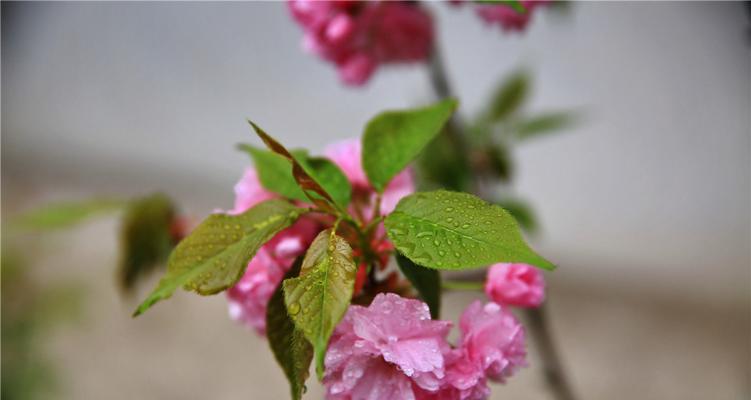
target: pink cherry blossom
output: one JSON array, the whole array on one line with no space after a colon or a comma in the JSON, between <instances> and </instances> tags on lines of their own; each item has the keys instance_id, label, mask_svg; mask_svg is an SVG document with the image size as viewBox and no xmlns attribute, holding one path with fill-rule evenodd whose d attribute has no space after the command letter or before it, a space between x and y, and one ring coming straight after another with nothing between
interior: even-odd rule
<instances>
[{"instance_id":1,"label":"pink cherry blossom","mask_svg":"<svg viewBox=\"0 0 751 400\"><path fill-rule=\"evenodd\" d=\"M542 273L535 267L525 264L515 264L502 263L491 266L488 272L485 287L485 291L488 297L496 303L524 307L538 307L544 300L544 279Z\"/></svg>"},{"instance_id":2,"label":"pink cherry blossom","mask_svg":"<svg viewBox=\"0 0 751 400\"><path fill-rule=\"evenodd\" d=\"M467 357L466 352L463 348L457 348L452 350L446 354L446 375L443 381L440 389L436 392L426 392L421 394L420 399L425 400L482 400L488 398L490 392L485 374L481 366L471 360Z\"/></svg>"},{"instance_id":3,"label":"pink cherry blossom","mask_svg":"<svg viewBox=\"0 0 751 400\"><path fill-rule=\"evenodd\" d=\"M525 337L523 328L512 314L494 302L483 305L478 301L474 301L463 313L460 320L461 337L457 347L445 355L445 377L438 392L422 392L421 400L478 400L485 399L491 394L487 383L488 379L502 383L520 367L526 365Z\"/></svg>"},{"instance_id":4,"label":"pink cherry blossom","mask_svg":"<svg viewBox=\"0 0 751 400\"><path fill-rule=\"evenodd\" d=\"M362 148L360 139L349 139L328 145L324 152L326 156L339 166L350 181L355 195L364 195L368 197L369 207L365 207L372 215L372 208L375 202L376 194L369 182L361 163ZM395 207L399 200L415 190L411 169L407 168L392 179L384 190L380 209L382 214L389 214Z\"/></svg>"},{"instance_id":5,"label":"pink cherry blossom","mask_svg":"<svg viewBox=\"0 0 751 400\"><path fill-rule=\"evenodd\" d=\"M302 27L304 32L303 45L304 49L336 65L339 71L340 79L345 83L351 85L361 85L368 81L378 65L394 63L424 61L429 55L433 39L432 21L428 13L415 3L398 1L337 1L291 0L288 3L292 16Z\"/></svg>"},{"instance_id":6,"label":"pink cherry blossom","mask_svg":"<svg viewBox=\"0 0 751 400\"><path fill-rule=\"evenodd\" d=\"M476 300L462 314L460 322L461 336L457 347L452 349L445 338L452 323L445 321L431 320L427 306L420 301L402 298L392 293L378 294L369 307L352 305L331 338L325 360L326 370L323 382L326 387L328 399L344 400L367 399L454 400L485 400L490 394L488 380L503 382L520 367L526 365L525 337L523 327L509 311L494 303L483 304Z\"/></svg>"},{"instance_id":7,"label":"pink cherry blossom","mask_svg":"<svg viewBox=\"0 0 751 400\"><path fill-rule=\"evenodd\" d=\"M459 348L463 351L465 359L484 370L489 379L499 382L503 382L522 366L526 366L525 332L523 327L510 311L495 303L488 303L483 306L480 301L474 301L464 312L460 320L461 339Z\"/></svg>"},{"instance_id":8,"label":"pink cherry blossom","mask_svg":"<svg viewBox=\"0 0 751 400\"><path fill-rule=\"evenodd\" d=\"M232 214L239 214L245 212L250 208L263 201L276 197L274 194L266 190L261 184L258 178L256 170L252 166L245 169L243 176L234 187L235 195L235 201L234 208L229 212Z\"/></svg>"},{"instance_id":9,"label":"pink cherry blossom","mask_svg":"<svg viewBox=\"0 0 751 400\"><path fill-rule=\"evenodd\" d=\"M502 4L490 5L488 4L478 5L476 9L477 14L488 24L498 24L505 32L524 32L536 9L541 5L548 3L550 0L522 0L520 4L525 8L526 12L520 12L508 5Z\"/></svg>"},{"instance_id":10,"label":"pink cherry blossom","mask_svg":"<svg viewBox=\"0 0 751 400\"><path fill-rule=\"evenodd\" d=\"M285 273L285 269L270 256L265 248L261 248L249 263L244 275L234 286L227 290L227 295L229 303L229 314L232 319L241 322L254 329L261 335L265 335L265 326L266 308L269 300Z\"/></svg>"},{"instance_id":11,"label":"pink cherry blossom","mask_svg":"<svg viewBox=\"0 0 751 400\"><path fill-rule=\"evenodd\" d=\"M329 399L379 399L412 400L439 389L445 376L444 354L450 351L446 336L451 326L451 322L431 320L428 306L421 301L403 298L393 293L377 294L369 307L352 305L332 336L325 359L326 371L323 382Z\"/></svg>"}]
</instances>

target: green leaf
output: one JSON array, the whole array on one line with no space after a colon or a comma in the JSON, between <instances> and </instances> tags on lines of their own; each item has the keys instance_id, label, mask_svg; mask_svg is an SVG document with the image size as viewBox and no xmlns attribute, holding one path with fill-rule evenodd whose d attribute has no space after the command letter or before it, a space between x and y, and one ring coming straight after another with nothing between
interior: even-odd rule
<instances>
[{"instance_id":1,"label":"green leaf","mask_svg":"<svg viewBox=\"0 0 751 400\"><path fill-rule=\"evenodd\" d=\"M534 233L538 228L534 212L527 202L516 199L506 199L498 202L498 204L511 214L516 220L521 227L521 228L530 233Z\"/></svg>"},{"instance_id":2,"label":"green leaf","mask_svg":"<svg viewBox=\"0 0 751 400\"><path fill-rule=\"evenodd\" d=\"M446 99L427 107L416 109L383 112L375 117L367 124L363 138L362 155L362 165L371 183L376 190L382 191L392 178L404 169L441 130L453 113L457 106L457 101L453 99Z\"/></svg>"},{"instance_id":3,"label":"green leaf","mask_svg":"<svg viewBox=\"0 0 751 400\"><path fill-rule=\"evenodd\" d=\"M176 289L182 286L187 290L192 290L202 295L211 295L229 288L240 279L246 268L249 261L261 246L277 233L292 224L302 214L307 211L281 200L267 200L238 215L212 214L207 218L183 240L179 243L169 258L167 274L144 302L135 311L134 316L141 314L157 302L170 297Z\"/></svg>"},{"instance_id":4,"label":"green leaf","mask_svg":"<svg viewBox=\"0 0 751 400\"><path fill-rule=\"evenodd\" d=\"M558 130L564 129L569 127L575 123L575 117L572 113L566 112L548 112L550 113L541 114L523 121L516 127L516 137L521 140L540 136L552 133Z\"/></svg>"},{"instance_id":5,"label":"green leaf","mask_svg":"<svg viewBox=\"0 0 751 400\"><path fill-rule=\"evenodd\" d=\"M330 160L324 157L310 157L303 159L298 159L308 173L330 194L335 203L343 209L347 207L351 199L352 189L351 185L348 179L341 169Z\"/></svg>"},{"instance_id":6,"label":"green leaf","mask_svg":"<svg viewBox=\"0 0 751 400\"><path fill-rule=\"evenodd\" d=\"M121 200L103 199L92 199L88 200L75 202L65 202L49 204L27 212L21 215L14 220L14 225L22 229L41 230L53 230L67 228L71 227L88 219L94 216L120 210L126 202Z\"/></svg>"},{"instance_id":7,"label":"green leaf","mask_svg":"<svg viewBox=\"0 0 751 400\"><path fill-rule=\"evenodd\" d=\"M452 137L447 134L439 134L432 140L420 154L417 162L419 178L417 181L423 186L423 189L434 189L438 187L452 190L461 191L466 190L471 179L467 156L464 152L456 151L456 144L452 141ZM443 129L451 129L448 125Z\"/></svg>"},{"instance_id":8,"label":"green leaf","mask_svg":"<svg viewBox=\"0 0 751 400\"><path fill-rule=\"evenodd\" d=\"M127 206L120 229L120 243L119 282L122 288L126 290L132 289L137 279L149 273L156 267L165 263L175 243L172 231L172 227L175 217L175 209L173 203L167 196L159 193L133 200Z\"/></svg>"},{"instance_id":9,"label":"green leaf","mask_svg":"<svg viewBox=\"0 0 751 400\"><path fill-rule=\"evenodd\" d=\"M481 4L498 5L505 5L510 7L516 11L520 13L525 13L526 10L522 3L518 0L475 0L475 3Z\"/></svg>"},{"instance_id":10,"label":"green leaf","mask_svg":"<svg viewBox=\"0 0 751 400\"><path fill-rule=\"evenodd\" d=\"M281 195L287 198L304 201L310 201L297 183L292 173L292 164L283 156L268 150L259 149L247 144L239 144L240 149L249 153L253 159L261 184L268 190ZM347 207L351 199L351 185L346 176L336 164L324 157L309 157L305 151L293 150L289 152L306 172L318 182L326 192L330 194L336 204L343 208Z\"/></svg>"},{"instance_id":11,"label":"green leaf","mask_svg":"<svg viewBox=\"0 0 751 400\"><path fill-rule=\"evenodd\" d=\"M403 198L392 213L385 220L387 234L399 251L415 263L430 268L455 270L481 267L500 262L514 262L525 263L552 270L555 266L534 252L525 242L514 218L501 207L490 204L471 194L440 190L432 192L419 192Z\"/></svg>"},{"instance_id":12,"label":"green leaf","mask_svg":"<svg viewBox=\"0 0 751 400\"><path fill-rule=\"evenodd\" d=\"M401 254L397 253L396 258L397 263L401 271L405 276L409 280L425 302L429 307L432 319L440 319L441 287L441 278L438 270L423 267L414 263L409 259Z\"/></svg>"},{"instance_id":13,"label":"green leaf","mask_svg":"<svg viewBox=\"0 0 751 400\"><path fill-rule=\"evenodd\" d=\"M485 148L486 155L490 164L491 170L495 177L499 178L503 182L510 182L513 176L514 170L514 165L512 155L508 147L502 144L497 144L493 146L489 146Z\"/></svg>"},{"instance_id":14,"label":"green leaf","mask_svg":"<svg viewBox=\"0 0 751 400\"><path fill-rule=\"evenodd\" d=\"M237 147L246 152L252 157L258 176L260 182L265 189L291 199L306 201L308 200L304 193L297 184L292 174L292 166L286 158L269 150L263 150L247 144L239 144Z\"/></svg>"},{"instance_id":15,"label":"green leaf","mask_svg":"<svg viewBox=\"0 0 751 400\"><path fill-rule=\"evenodd\" d=\"M291 153L281 144L249 119L248 122L267 147L271 151L284 157L292 164L292 175L298 185L311 202L320 208L320 209L333 214L340 214L344 212L342 207L337 205L335 200L332 197L321 185L318 181L309 174L295 156Z\"/></svg>"},{"instance_id":16,"label":"green leaf","mask_svg":"<svg viewBox=\"0 0 751 400\"><path fill-rule=\"evenodd\" d=\"M266 335L272 351L277 361L283 370L289 382L291 395L294 400L299 400L305 391L305 382L309 375L309 367L313 357L313 349L301 330L295 328L294 323L288 315L284 299L282 284L280 283L269 301L266 312ZM300 272L303 257L299 257L285 276L286 279L297 277Z\"/></svg>"},{"instance_id":17,"label":"green leaf","mask_svg":"<svg viewBox=\"0 0 751 400\"><path fill-rule=\"evenodd\" d=\"M296 327L302 331L315 350L316 368L319 379L323 376L325 352L332 332L347 310L353 293L356 269L350 245L342 238L336 235L332 229L327 229L319 234L310 246L304 259L299 277L285 280L283 284L286 308Z\"/></svg>"},{"instance_id":18,"label":"green leaf","mask_svg":"<svg viewBox=\"0 0 751 400\"><path fill-rule=\"evenodd\" d=\"M491 122L497 122L502 120L509 116L518 110L527 98L530 88L530 78L528 72L521 70L514 73L504 80L492 96L489 108L486 112L486 118Z\"/></svg>"}]
</instances>

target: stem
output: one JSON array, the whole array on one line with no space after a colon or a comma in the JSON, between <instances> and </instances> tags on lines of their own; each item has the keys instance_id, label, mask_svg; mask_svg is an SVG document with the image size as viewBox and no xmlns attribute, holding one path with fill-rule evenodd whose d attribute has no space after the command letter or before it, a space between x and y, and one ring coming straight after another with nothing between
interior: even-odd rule
<instances>
[{"instance_id":1,"label":"stem","mask_svg":"<svg viewBox=\"0 0 751 400\"><path fill-rule=\"evenodd\" d=\"M443 280L441 283L443 289L461 291L484 291L484 285L482 282L468 281L459 281Z\"/></svg>"},{"instance_id":2,"label":"stem","mask_svg":"<svg viewBox=\"0 0 751 400\"><path fill-rule=\"evenodd\" d=\"M375 206L373 214L372 219L375 220L379 219L381 215L382 192L378 191L376 193L376 197Z\"/></svg>"},{"instance_id":3,"label":"stem","mask_svg":"<svg viewBox=\"0 0 751 400\"><path fill-rule=\"evenodd\" d=\"M561 365L560 360L553 344L552 333L546 322L544 315L543 305L536 309L527 310L530 328L539 348L541 360L544 367L546 380L556 400L574 400L574 397ZM447 129L444 130L457 152L461 153L467 161L467 166L475 178L472 184L475 193L482 196L482 183L477 177L483 176L483 171L473 164L467 143L467 129L455 113L447 124ZM452 90L441 54L437 44L435 44L432 51L430 63L430 78L433 89L437 97L442 98L452 97L454 93ZM483 290L474 282L457 282L443 281L443 287L447 289L462 290Z\"/></svg>"},{"instance_id":4,"label":"stem","mask_svg":"<svg viewBox=\"0 0 751 400\"><path fill-rule=\"evenodd\" d=\"M430 75L432 86L436 95L440 98L445 98L453 96L453 91L451 88L444 65L441 53L437 43L436 42L432 50L430 62Z\"/></svg>"},{"instance_id":5,"label":"stem","mask_svg":"<svg viewBox=\"0 0 751 400\"><path fill-rule=\"evenodd\" d=\"M455 97L449 82L442 55L437 43L435 43L431 52L430 65L430 78L432 86L436 96L440 99ZM465 141L465 126L455 112L448 122L444 131L448 136L450 140L459 153L466 155L468 147Z\"/></svg>"},{"instance_id":6,"label":"stem","mask_svg":"<svg viewBox=\"0 0 751 400\"><path fill-rule=\"evenodd\" d=\"M547 304L543 303L539 308L531 308L524 311L528 321L528 327L534 339L539 352L547 384L555 399L560 400L575 400L570 384L567 379L558 353L555 346L552 335L552 331L547 321L545 308Z\"/></svg>"}]
</instances>

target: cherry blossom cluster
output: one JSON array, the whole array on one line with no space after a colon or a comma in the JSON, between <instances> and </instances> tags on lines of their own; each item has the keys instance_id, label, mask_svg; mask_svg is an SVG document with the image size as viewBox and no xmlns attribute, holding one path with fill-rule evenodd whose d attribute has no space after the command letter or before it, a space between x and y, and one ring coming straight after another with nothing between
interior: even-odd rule
<instances>
[{"instance_id":1,"label":"cherry blossom cluster","mask_svg":"<svg viewBox=\"0 0 751 400\"><path fill-rule=\"evenodd\" d=\"M537 307L544 299L544 283L541 273L533 267L523 264L496 264L489 269L484 291L492 301L485 304L475 300L463 313L459 321L460 338L454 347L448 342L447 336L453 324L449 321L432 320L426 303L391 293L379 293L367 307L352 304L330 340L325 360L326 372L323 381L328 399L428 399L445 400L485 399L490 393L488 382L503 382L526 363L525 334L524 328L509 310L509 306ZM230 316L254 329L262 336L265 332L266 308L270 298L296 257L303 254L315 236L325 227L311 218L302 218L291 227L281 232L261 248L249 263L244 275L238 283L227 291ZM361 166L360 140L347 140L327 147L325 153L344 173L353 187L352 211L367 220L374 218L376 196ZM235 187L236 201L232 213L240 213L258 203L277 196L262 187L254 169L249 167ZM381 211L388 213L393 210L399 200L414 191L411 170L406 170L394 178L382 194ZM380 265L385 270L392 247L381 231L377 236L372 248L385 252ZM359 294L365 280L365 265L361 265L355 285L355 295Z\"/></svg>"},{"instance_id":2,"label":"cherry blossom cluster","mask_svg":"<svg viewBox=\"0 0 751 400\"><path fill-rule=\"evenodd\" d=\"M343 0L334 1L312 0L288 0L290 13L303 30L303 49L336 65L341 81L348 85L359 86L367 82L380 65L423 62L430 57L435 36L432 18L425 8L415 1L365 1ZM549 0L521 0L520 5L523 10L504 4L480 4L475 7L478 16L488 24L500 26L504 32L520 32L525 30L538 6L551 2ZM465 2L460 0L451 2L459 5Z\"/></svg>"},{"instance_id":3,"label":"cherry blossom cluster","mask_svg":"<svg viewBox=\"0 0 751 400\"><path fill-rule=\"evenodd\" d=\"M480 18L490 25L498 25L505 32L522 32L526 29L537 9L541 6L550 3L550 0L522 0L520 2L525 11L521 12L508 5L502 4L493 5L487 4L483 4L476 6L476 12Z\"/></svg>"},{"instance_id":4,"label":"cherry blossom cluster","mask_svg":"<svg viewBox=\"0 0 751 400\"><path fill-rule=\"evenodd\" d=\"M361 85L367 81L379 65L384 64L424 61L429 55L433 40L432 20L425 10L413 2L389 1L327 1L291 0L288 4L293 17L304 29L303 45L306 50L336 65L342 82L352 85Z\"/></svg>"},{"instance_id":5,"label":"cherry blossom cluster","mask_svg":"<svg viewBox=\"0 0 751 400\"><path fill-rule=\"evenodd\" d=\"M406 299L392 293L378 294L369 307L352 305L332 337L326 357L326 374L323 381L327 390L327 398L340 400L359 399L391 399L398 400L421 399L485 399L490 395L487 380L503 382L519 368L526 365L525 335L523 327L507 309L495 303L473 302L463 313L460 323L461 336L456 347L451 347L446 338L452 325L449 321L431 320L428 305L418 300Z\"/></svg>"}]
</instances>

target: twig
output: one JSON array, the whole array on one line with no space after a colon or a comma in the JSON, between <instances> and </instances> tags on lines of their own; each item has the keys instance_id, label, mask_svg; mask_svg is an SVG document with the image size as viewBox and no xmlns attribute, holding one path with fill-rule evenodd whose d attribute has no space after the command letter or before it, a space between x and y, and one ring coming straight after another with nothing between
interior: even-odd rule
<instances>
[{"instance_id":1,"label":"twig","mask_svg":"<svg viewBox=\"0 0 751 400\"><path fill-rule=\"evenodd\" d=\"M537 345L545 373L545 379L553 395L556 400L575 400L554 345L552 332L545 319L544 310L544 304L537 308L525 311L529 321L529 327ZM433 49L430 62L430 75L432 87L437 97L441 99L454 96L437 43ZM466 153L468 151L466 130L464 125L456 115L448 122L448 127L445 131L457 151L462 153L468 158L472 156ZM475 192L479 192L482 186L477 177L483 176L484 171L477 170L476 166L469 160L468 167L472 169L473 185ZM482 193L476 193L482 197ZM460 289L458 286L452 289ZM448 288L444 282L444 287Z\"/></svg>"},{"instance_id":2,"label":"twig","mask_svg":"<svg viewBox=\"0 0 751 400\"><path fill-rule=\"evenodd\" d=\"M450 85L440 50L437 43L435 43L431 52L430 65L430 76L431 84L436 96L440 99L454 97L454 93ZM444 131L454 147L463 154L467 153L468 147L466 141L464 124L455 112L447 123L447 127Z\"/></svg>"},{"instance_id":3,"label":"twig","mask_svg":"<svg viewBox=\"0 0 751 400\"><path fill-rule=\"evenodd\" d=\"M464 291L481 291L485 288L482 282L468 281L456 281L448 280L444 279L441 283L443 289L449 290Z\"/></svg>"},{"instance_id":4,"label":"twig","mask_svg":"<svg viewBox=\"0 0 751 400\"><path fill-rule=\"evenodd\" d=\"M537 308L526 309L525 314L527 318L529 331L531 332L541 359L545 378L550 390L557 400L574 400L575 398L570 385L564 373L564 369L554 343L551 330L546 317L545 302Z\"/></svg>"}]
</instances>

